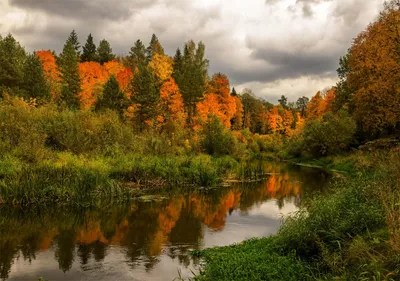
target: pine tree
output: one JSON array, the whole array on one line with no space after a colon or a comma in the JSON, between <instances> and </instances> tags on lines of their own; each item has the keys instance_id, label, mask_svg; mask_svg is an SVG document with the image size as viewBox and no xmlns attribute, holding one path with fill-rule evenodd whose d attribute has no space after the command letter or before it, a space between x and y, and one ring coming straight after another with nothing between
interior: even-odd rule
<instances>
[{"instance_id":1,"label":"pine tree","mask_svg":"<svg viewBox=\"0 0 400 281\"><path fill-rule=\"evenodd\" d=\"M103 39L104 40L101 40L97 49L97 53L99 61L100 64L104 64L104 63L115 59L115 55L112 53L112 49L110 44L107 40Z\"/></svg>"},{"instance_id":2,"label":"pine tree","mask_svg":"<svg viewBox=\"0 0 400 281\"><path fill-rule=\"evenodd\" d=\"M164 51L156 35L154 34L153 34L149 45L146 50L146 60L147 64L152 58L154 54L164 54Z\"/></svg>"},{"instance_id":3,"label":"pine tree","mask_svg":"<svg viewBox=\"0 0 400 281\"><path fill-rule=\"evenodd\" d=\"M146 59L146 51L145 47L141 41L142 40L137 40L134 45L135 46L131 47L129 54L129 65L132 69L133 73L139 63L140 64L141 64L145 63Z\"/></svg>"},{"instance_id":4,"label":"pine tree","mask_svg":"<svg viewBox=\"0 0 400 281\"><path fill-rule=\"evenodd\" d=\"M180 85L182 85L183 67L183 60L181 52L179 48L178 48L173 59L173 71L172 76L177 84Z\"/></svg>"},{"instance_id":5,"label":"pine tree","mask_svg":"<svg viewBox=\"0 0 400 281\"><path fill-rule=\"evenodd\" d=\"M91 34L89 34L86 42L84 46L83 47L83 52L81 56L81 62L87 62L96 61L97 59L96 50L96 46L93 41L93 38Z\"/></svg>"},{"instance_id":6,"label":"pine tree","mask_svg":"<svg viewBox=\"0 0 400 281\"><path fill-rule=\"evenodd\" d=\"M24 49L14 38L10 33L7 36L3 38L0 35L0 86L3 88L16 88L20 86L22 82L23 78L24 65L26 58L26 53ZM0 88L0 97L3 91Z\"/></svg>"},{"instance_id":7,"label":"pine tree","mask_svg":"<svg viewBox=\"0 0 400 281\"><path fill-rule=\"evenodd\" d=\"M138 106L136 117L137 124L141 132L145 128L148 123L153 121L157 114L157 108L160 97L160 93L156 89L153 76L150 70L146 65L140 64L138 66L138 71L134 77L132 81L131 87L133 91L131 96L131 100L134 104Z\"/></svg>"},{"instance_id":8,"label":"pine tree","mask_svg":"<svg viewBox=\"0 0 400 281\"><path fill-rule=\"evenodd\" d=\"M234 87L232 89L231 95L235 97L237 96L237 93Z\"/></svg>"},{"instance_id":9,"label":"pine tree","mask_svg":"<svg viewBox=\"0 0 400 281\"><path fill-rule=\"evenodd\" d=\"M196 44L191 40L185 44L183 57L180 60L180 51L176 52L174 66L175 67L173 77L175 78L178 85L181 90L182 96L184 100L185 107L188 114L188 121L190 125L195 114L196 104L203 96L206 84L208 68L208 60L204 58L205 52L205 45L200 41L196 50Z\"/></svg>"},{"instance_id":10,"label":"pine tree","mask_svg":"<svg viewBox=\"0 0 400 281\"><path fill-rule=\"evenodd\" d=\"M80 45L77 34L74 29L72 31L69 36L67 40L67 43L71 43L74 49L78 56L80 56Z\"/></svg>"},{"instance_id":11,"label":"pine tree","mask_svg":"<svg viewBox=\"0 0 400 281\"><path fill-rule=\"evenodd\" d=\"M39 100L46 100L50 99L50 89L45 77L44 71L41 63L39 58L36 55L32 54L30 56L29 54L25 63L23 77L23 83L21 88L25 91L25 96L28 98L35 98Z\"/></svg>"},{"instance_id":12,"label":"pine tree","mask_svg":"<svg viewBox=\"0 0 400 281\"><path fill-rule=\"evenodd\" d=\"M112 74L104 86L102 96L98 98L96 105L96 110L100 110L109 109L117 111L120 115L121 117L126 104L125 100L124 95L120 89L119 84L115 76L113 75Z\"/></svg>"},{"instance_id":13,"label":"pine tree","mask_svg":"<svg viewBox=\"0 0 400 281\"><path fill-rule=\"evenodd\" d=\"M288 109L287 100L287 96L286 98L283 94L280 99L278 101L282 106L284 109Z\"/></svg>"},{"instance_id":14,"label":"pine tree","mask_svg":"<svg viewBox=\"0 0 400 281\"><path fill-rule=\"evenodd\" d=\"M71 42L67 41L64 47L62 52L59 56L57 62L61 78L63 84L61 92L61 98L60 102L64 103L70 108L75 109L79 107L79 100L78 95L81 90L79 70L79 66L78 57L74 47Z\"/></svg>"}]
</instances>

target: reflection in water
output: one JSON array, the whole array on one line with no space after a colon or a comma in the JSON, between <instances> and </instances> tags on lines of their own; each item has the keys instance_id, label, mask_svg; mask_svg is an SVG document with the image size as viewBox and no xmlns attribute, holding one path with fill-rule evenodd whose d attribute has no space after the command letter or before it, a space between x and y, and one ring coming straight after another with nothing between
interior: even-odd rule
<instances>
[{"instance_id":1,"label":"reflection in water","mask_svg":"<svg viewBox=\"0 0 400 281\"><path fill-rule=\"evenodd\" d=\"M238 184L228 188L221 188L212 190L188 191L173 193L166 200L150 202L135 202L130 205L98 208L94 210L79 211L66 208L38 209L26 211L6 208L0 209L0 279L16 279L44 277L50 280L77 280L95 277L99 279L162 280L172 280L176 274L178 266L187 273L198 262L195 258L187 256L189 251L216 245L224 245L255 236L274 234L279 226L279 214L295 210L307 194L321 188L327 177L325 173L313 169L265 164L264 169L271 174L264 182Z\"/></svg>"}]
</instances>

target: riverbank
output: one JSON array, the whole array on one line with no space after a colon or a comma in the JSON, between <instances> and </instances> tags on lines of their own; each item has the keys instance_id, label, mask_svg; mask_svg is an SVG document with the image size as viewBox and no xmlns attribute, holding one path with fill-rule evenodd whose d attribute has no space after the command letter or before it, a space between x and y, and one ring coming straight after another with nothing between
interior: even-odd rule
<instances>
[{"instance_id":1,"label":"riverbank","mask_svg":"<svg viewBox=\"0 0 400 281\"><path fill-rule=\"evenodd\" d=\"M306 202L300 211L286 219L278 234L273 237L251 240L227 247L213 248L194 253L204 259L205 263L200 275L196 276L195 280L354 280L400 280L400 149L396 149L380 150L348 156L358 161L353 161L356 172L335 180L331 184L332 193L328 196L318 196Z\"/></svg>"},{"instance_id":2,"label":"riverbank","mask_svg":"<svg viewBox=\"0 0 400 281\"><path fill-rule=\"evenodd\" d=\"M91 158L67 153L57 153L53 159L34 164L22 163L17 159L5 156L0 163L9 170L2 169L3 174L0 179L1 201L5 204L24 205L53 203L71 203L79 205L93 205L100 201L119 201L128 200L135 196L142 194L144 189L153 188L162 188L174 186L213 186L219 184L226 177L239 176L239 172L243 169L237 161L231 157L212 157L208 155L190 155L161 157L157 156L144 156L129 154L112 158L106 157Z\"/></svg>"}]
</instances>

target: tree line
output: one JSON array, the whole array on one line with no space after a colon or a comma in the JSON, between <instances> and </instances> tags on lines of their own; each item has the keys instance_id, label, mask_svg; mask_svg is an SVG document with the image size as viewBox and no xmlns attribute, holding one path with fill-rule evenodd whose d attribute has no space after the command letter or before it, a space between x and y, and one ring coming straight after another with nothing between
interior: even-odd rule
<instances>
[{"instance_id":1,"label":"tree line","mask_svg":"<svg viewBox=\"0 0 400 281\"><path fill-rule=\"evenodd\" d=\"M291 103L283 94L276 105L258 97L248 88L239 93L231 87L228 77L222 73L208 74L209 61L205 58L205 45L200 41L197 45L192 39L184 44L182 50L179 47L173 57L166 55L158 37L153 34L147 48L140 39L135 42L126 56L116 56L113 52L110 43L103 38L97 48L90 33L85 43L81 48L77 33L73 30L65 42L62 52L58 54L49 50L40 50L30 54L17 42L11 34L0 38L0 97L8 95L21 97L37 105L50 102L75 110L116 110L123 120L131 120L139 131L154 128L164 129L180 127L186 127L195 130L202 127L212 115L217 118L224 126L233 130L248 129L251 133L291 136L301 131L309 120L321 119L328 113L338 117L340 112L346 111L357 124L357 130L362 138L374 138L398 133L400 125L400 70L399 0L394 0L385 4L385 8L376 21L372 23L361 33L354 40L346 55L340 58L338 71L339 82L333 87L318 93L310 99L304 96Z\"/></svg>"}]
</instances>

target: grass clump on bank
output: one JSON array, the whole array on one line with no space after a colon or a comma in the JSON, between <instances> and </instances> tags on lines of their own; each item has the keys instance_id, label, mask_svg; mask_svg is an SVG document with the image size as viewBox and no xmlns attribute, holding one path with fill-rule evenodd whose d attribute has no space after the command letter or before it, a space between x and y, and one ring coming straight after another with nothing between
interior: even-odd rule
<instances>
[{"instance_id":1,"label":"grass clump on bank","mask_svg":"<svg viewBox=\"0 0 400 281\"><path fill-rule=\"evenodd\" d=\"M376 153L374 166L359 166L356 174L332 183L332 194L314 198L306 203L300 211L286 219L278 234L274 237L250 240L233 246L208 249L199 254L205 259L205 265L197 280L400 280L400 237L399 233L400 213L400 150L389 151Z\"/></svg>"}]
</instances>

